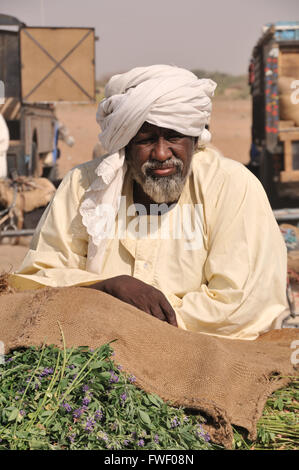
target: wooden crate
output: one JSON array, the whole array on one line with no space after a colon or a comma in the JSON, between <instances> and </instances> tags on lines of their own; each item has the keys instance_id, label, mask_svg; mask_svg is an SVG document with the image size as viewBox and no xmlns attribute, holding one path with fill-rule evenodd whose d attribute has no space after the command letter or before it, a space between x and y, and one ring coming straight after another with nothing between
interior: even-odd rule
<instances>
[{"instance_id":1,"label":"wooden crate","mask_svg":"<svg viewBox=\"0 0 299 470\"><path fill-rule=\"evenodd\" d=\"M95 100L95 87L94 28L55 28L25 27L20 30L21 85L21 91L22 101L27 103L64 101L79 102L89 102Z\"/></svg>"},{"instance_id":2,"label":"wooden crate","mask_svg":"<svg viewBox=\"0 0 299 470\"><path fill-rule=\"evenodd\" d=\"M280 171L280 182L299 182L299 170L293 168L293 159L292 142L299 141L299 130L291 131L279 132L279 141L283 142L284 148L284 171Z\"/></svg>"}]
</instances>

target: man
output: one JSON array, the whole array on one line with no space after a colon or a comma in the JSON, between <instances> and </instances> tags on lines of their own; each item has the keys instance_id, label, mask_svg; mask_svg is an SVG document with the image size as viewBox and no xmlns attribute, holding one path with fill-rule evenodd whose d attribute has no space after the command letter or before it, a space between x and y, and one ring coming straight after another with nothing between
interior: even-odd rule
<instances>
[{"instance_id":1,"label":"man","mask_svg":"<svg viewBox=\"0 0 299 470\"><path fill-rule=\"evenodd\" d=\"M100 103L97 118L102 128L101 141L110 154L74 168L64 179L40 223L33 238L31 248L18 273L11 276L11 284L20 289L38 288L44 286L89 286L107 293L175 326L192 331L240 339L254 339L262 332L272 328L275 321L286 308L286 249L266 196L259 182L243 165L222 157L214 150L206 146L210 133L204 128L210 119L211 98L216 85L209 79L198 80L190 71L168 66L138 67L124 74L112 77L105 90L106 99Z\"/></svg>"}]
</instances>

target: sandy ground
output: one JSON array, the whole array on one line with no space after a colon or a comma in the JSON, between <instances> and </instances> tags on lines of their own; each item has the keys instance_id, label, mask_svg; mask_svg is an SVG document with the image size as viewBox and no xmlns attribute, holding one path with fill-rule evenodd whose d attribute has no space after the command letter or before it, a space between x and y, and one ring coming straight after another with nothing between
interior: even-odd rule
<instances>
[{"instance_id":1,"label":"sandy ground","mask_svg":"<svg viewBox=\"0 0 299 470\"><path fill-rule=\"evenodd\" d=\"M212 135L212 142L225 156L246 164L249 158L251 114L251 104L250 100L232 100L221 98L215 98L214 103L210 128ZM93 149L98 140L99 128L95 118L97 105L82 105L60 104L57 107L57 113L58 117L68 128L75 141L74 147L69 147L63 142L60 144L61 156L59 163L59 171L61 178L73 167L92 158ZM0 245L0 272L7 271L12 271L18 268L27 251L30 239L23 237L20 241L20 245L8 245L4 244Z\"/></svg>"},{"instance_id":2,"label":"sandy ground","mask_svg":"<svg viewBox=\"0 0 299 470\"><path fill-rule=\"evenodd\" d=\"M231 158L245 164L249 162L249 154L251 142L251 100L235 100L215 99L214 102L210 129L212 134L212 143L222 152L225 157Z\"/></svg>"}]
</instances>

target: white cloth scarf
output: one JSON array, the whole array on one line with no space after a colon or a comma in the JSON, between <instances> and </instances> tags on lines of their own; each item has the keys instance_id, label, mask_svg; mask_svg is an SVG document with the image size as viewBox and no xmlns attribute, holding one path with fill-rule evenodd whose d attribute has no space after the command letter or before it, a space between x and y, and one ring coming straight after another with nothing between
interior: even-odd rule
<instances>
[{"instance_id":1,"label":"white cloth scarf","mask_svg":"<svg viewBox=\"0 0 299 470\"><path fill-rule=\"evenodd\" d=\"M217 84L209 79L199 79L190 71L173 66L163 65L135 68L126 73L113 76L105 87L105 98L99 105L97 115L97 121L100 125L102 131L99 137L103 145L109 154L103 157L96 171L98 177L87 191L80 209L82 220L90 237L86 269L91 272L100 273L104 256L107 237L107 227L111 221L106 210L102 210L104 204L110 204L112 217L115 217L118 211L123 182L127 167L125 161L125 147L137 133L145 121L160 127L172 129L184 135L198 137L200 144L206 144L210 139L210 133L204 126L209 123L211 111L211 99Z\"/></svg>"}]
</instances>

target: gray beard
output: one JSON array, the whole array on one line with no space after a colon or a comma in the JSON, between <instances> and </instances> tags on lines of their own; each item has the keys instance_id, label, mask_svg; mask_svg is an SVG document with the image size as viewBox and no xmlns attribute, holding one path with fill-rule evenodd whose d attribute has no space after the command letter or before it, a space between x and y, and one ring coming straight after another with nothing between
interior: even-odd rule
<instances>
[{"instance_id":1,"label":"gray beard","mask_svg":"<svg viewBox=\"0 0 299 470\"><path fill-rule=\"evenodd\" d=\"M157 203L168 203L177 201L181 195L187 179L191 173L191 163L185 176L182 175L183 168L183 164L181 160L175 157L169 160L163 165L156 162L145 162L142 166L140 171L137 170L135 166L130 163L131 170L133 179L140 185L143 190L151 199ZM169 176L157 177L147 173L149 169L160 169L169 165L171 161L177 168L177 173Z\"/></svg>"}]
</instances>

